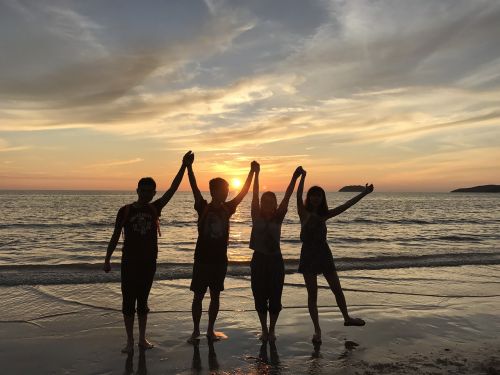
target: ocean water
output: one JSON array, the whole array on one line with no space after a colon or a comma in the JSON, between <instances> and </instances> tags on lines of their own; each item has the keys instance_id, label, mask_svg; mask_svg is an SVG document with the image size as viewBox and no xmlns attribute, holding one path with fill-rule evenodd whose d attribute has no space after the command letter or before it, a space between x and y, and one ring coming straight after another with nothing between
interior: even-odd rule
<instances>
[{"instance_id":1,"label":"ocean water","mask_svg":"<svg viewBox=\"0 0 500 375\"><path fill-rule=\"evenodd\" d=\"M328 241L340 270L457 266L468 264L500 264L500 194L388 193L373 192L347 211L328 222ZM135 201L135 192L57 191L0 191L0 204L3 210L0 220L0 285L7 285L118 281L119 273L108 275L96 271L102 263L112 231L117 210L123 205ZM178 192L163 210L161 220L162 235L159 239L158 279L173 279L190 277L191 267L197 235L193 196L188 192ZM229 275L249 275L248 263L252 253L248 246L251 229L250 206L251 195L249 193L232 218L228 256L231 263ZM282 251L289 273L297 268L301 244L299 238L300 226L293 195L282 229ZM333 208L353 197L356 193L327 193L328 205ZM111 261L119 264L121 242Z\"/></svg>"}]
</instances>

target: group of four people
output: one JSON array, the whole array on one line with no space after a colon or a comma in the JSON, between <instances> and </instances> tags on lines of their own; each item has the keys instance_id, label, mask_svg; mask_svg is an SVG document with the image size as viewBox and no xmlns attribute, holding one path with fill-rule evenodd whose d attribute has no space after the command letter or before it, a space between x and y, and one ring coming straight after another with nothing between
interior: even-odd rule
<instances>
[{"instance_id":1,"label":"group of four people","mask_svg":"<svg viewBox=\"0 0 500 375\"><path fill-rule=\"evenodd\" d=\"M327 242L326 220L343 212L373 191L373 185L367 184L363 192L334 209L328 209L325 191L316 185L308 190L305 202L302 198L306 172L301 166L295 170L282 200L278 205L276 194L265 191L259 201L259 181L260 165L254 160L247 178L240 192L231 201L226 201L229 193L229 184L223 178L213 178L209 183L211 202L206 202L198 188L193 170L194 154L190 151L184 155L181 166L170 187L161 198L151 202L156 192L156 182L150 177L140 179L137 189L138 198L136 202L121 207L117 214L114 231L108 246L104 266L105 273L111 270L110 260L123 230L124 236L121 264L122 311L127 335L127 343L122 352L133 352L134 342L133 330L135 311L138 315L139 331L139 348L148 349L154 347L145 337L148 311L148 298L155 272L158 249L157 240L160 233L159 217L163 208L174 195L187 168L190 183L195 201L194 207L198 214L198 237L195 250L192 279L190 289L194 294L192 305L193 333L188 341L192 342L200 336L200 321L202 313L202 302L208 288L210 293L209 320L206 336L213 341L221 337L214 329L219 307L220 292L223 291L228 262L227 253L230 219L247 193L253 180L253 196L251 205L252 227L250 246L254 251L251 262L251 285L257 311L262 328L261 341L276 341L275 326L282 307L281 298L285 275L284 264L280 248L281 226L287 211L289 200L300 177L297 193L297 207L301 225L300 237L302 246L298 271L303 274L308 296L308 308L314 327L313 343L321 343L321 335L317 304L317 275L323 274L333 292L344 319L344 325L363 326L365 322L349 315L345 299L336 270L332 254ZM270 322L267 326L268 313Z\"/></svg>"}]
</instances>

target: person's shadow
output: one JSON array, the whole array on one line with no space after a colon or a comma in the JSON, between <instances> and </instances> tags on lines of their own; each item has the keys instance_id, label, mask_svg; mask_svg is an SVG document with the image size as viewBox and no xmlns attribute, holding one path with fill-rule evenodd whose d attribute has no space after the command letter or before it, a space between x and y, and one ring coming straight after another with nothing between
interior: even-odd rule
<instances>
[{"instance_id":1,"label":"person's shadow","mask_svg":"<svg viewBox=\"0 0 500 375\"><path fill-rule=\"evenodd\" d=\"M220 368L216 353L214 348L214 344L213 340L208 340L209 351L208 355L208 359L209 367L210 371L216 371Z\"/></svg>"},{"instance_id":2,"label":"person's shadow","mask_svg":"<svg viewBox=\"0 0 500 375\"><path fill-rule=\"evenodd\" d=\"M202 369L202 363L199 346L200 340L195 340L193 343L193 350L192 369L193 374L200 374ZM209 369L212 373L218 371L220 366L217 357L215 350L213 341L208 339L208 346L209 350L208 355L208 361Z\"/></svg>"},{"instance_id":3,"label":"person's shadow","mask_svg":"<svg viewBox=\"0 0 500 375\"><path fill-rule=\"evenodd\" d=\"M124 375L129 375L133 374L133 353L129 353L127 356L125 364L125 368Z\"/></svg>"},{"instance_id":4,"label":"person's shadow","mask_svg":"<svg viewBox=\"0 0 500 375\"><path fill-rule=\"evenodd\" d=\"M145 350L141 349L140 348L139 355L139 359L137 371L136 375L147 375L147 370L146 359ZM131 353L127 355L127 356L125 364L125 368L124 375L130 375L134 374L133 363L133 359L134 355L135 354Z\"/></svg>"},{"instance_id":5,"label":"person's shadow","mask_svg":"<svg viewBox=\"0 0 500 375\"><path fill-rule=\"evenodd\" d=\"M353 341L352 341L349 340L344 343L345 348L344 352L340 354L339 359L347 359L351 354L354 349L359 346L359 344Z\"/></svg>"},{"instance_id":6,"label":"person's shadow","mask_svg":"<svg viewBox=\"0 0 500 375\"><path fill-rule=\"evenodd\" d=\"M322 357L320 350L321 348L321 343L313 343L313 352L311 353L311 357L309 363L309 369L308 373L311 374L316 374L321 373L321 362L320 360Z\"/></svg>"},{"instance_id":7,"label":"person's shadow","mask_svg":"<svg viewBox=\"0 0 500 375\"><path fill-rule=\"evenodd\" d=\"M196 339L195 341L194 339L192 343L193 347L193 352L192 365L191 369L193 374L197 374L201 373L202 367L201 357L200 355L199 344L200 340Z\"/></svg>"},{"instance_id":8,"label":"person's shadow","mask_svg":"<svg viewBox=\"0 0 500 375\"><path fill-rule=\"evenodd\" d=\"M269 343L269 357L268 355L267 348L268 342L263 342L260 348L257 363L256 365L258 374L281 374L281 370L279 354L277 350L276 344L273 342Z\"/></svg>"}]
</instances>

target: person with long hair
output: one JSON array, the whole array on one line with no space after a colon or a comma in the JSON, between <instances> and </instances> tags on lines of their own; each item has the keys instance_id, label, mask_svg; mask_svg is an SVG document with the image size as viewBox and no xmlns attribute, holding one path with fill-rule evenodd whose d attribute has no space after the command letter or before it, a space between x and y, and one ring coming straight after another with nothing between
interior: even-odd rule
<instances>
[{"instance_id":1,"label":"person with long hair","mask_svg":"<svg viewBox=\"0 0 500 375\"><path fill-rule=\"evenodd\" d=\"M343 316L345 326L365 326L365 321L359 318L354 318L349 315L346 302L339 279L332 254L327 242L327 230L326 221L331 218L340 214L355 204L365 196L373 191L373 185L366 184L364 191L336 208L328 209L325 191L320 186L313 186L307 191L305 203L302 198L306 173L303 169L297 192L297 207L301 225L300 237L302 244L299 266L299 272L303 274L308 296L308 307L315 331L312 339L313 343L321 343L321 329L319 323L317 300L318 287L317 282L317 275L323 274L329 285L336 299L337 304Z\"/></svg>"},{"instance_id":2,"label":"person with long hair","mask_svg":"<svg viewBox=\"0 0 500 375\"><path fill-rule=\"evenodd\" d=\"M259 181L260 165L256 164L251 208L252 224L252 229L249 247L254 250L251 262L251 285L255 303L255 308L258 314L262 330L260 338L263 342L276 340L275 327L280 312L282 308L281 299L285 275L284 263L280 248L281 228L284 219L287 212L289 201L295 187L296 182L302 172L302 168L298 167L293 174L284 196L279 205L275 193L268 191L263 193L259 204ZM268 328L267 324L267 316L269 312L270 324Z\"/></svg>"}]
</instances>

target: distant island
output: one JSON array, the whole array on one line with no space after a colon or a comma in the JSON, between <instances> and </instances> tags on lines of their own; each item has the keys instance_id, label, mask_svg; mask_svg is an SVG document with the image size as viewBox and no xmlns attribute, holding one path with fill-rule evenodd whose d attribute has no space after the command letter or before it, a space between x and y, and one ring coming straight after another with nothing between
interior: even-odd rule
<instances>
[{"instance_id":1,"label":"distant island","mask_svg":"<svg viewBox=\"0 0 500 375\"><path fill-rule=\"evenodd\" d=\"M453 193L469 193L473 192L478 193L500 193L500 185L481 185L483 186L478 186L467 188L461 188L450 191Z\"/></svg>"},{"instance_id":2,"label":"distant island","mask_svg":"<svg viewBox=\"0 0 500 375\"><path fill-rule=\"evenodd\" d=\"M340 189L339 192L362 192L365 190L365 186L359 185L347 185L349 186L345 186Z\"/></svg>"}]
</instances>

